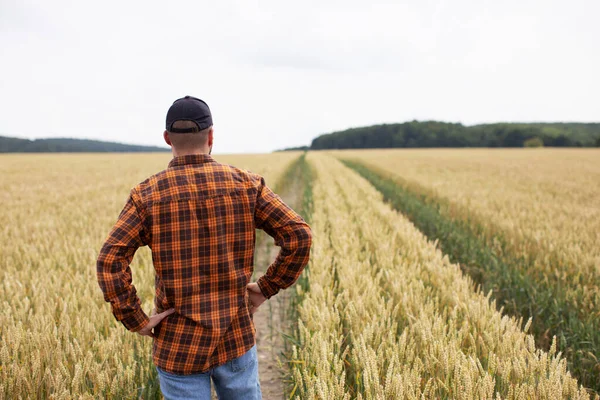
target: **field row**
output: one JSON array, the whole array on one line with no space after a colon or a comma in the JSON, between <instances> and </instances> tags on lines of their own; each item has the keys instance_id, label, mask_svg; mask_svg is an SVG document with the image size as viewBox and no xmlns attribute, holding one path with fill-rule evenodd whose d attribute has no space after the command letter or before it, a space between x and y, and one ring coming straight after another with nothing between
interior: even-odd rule
<instances>
[{"instance_id":1,"label":"field row","mask_svg":"<svg viewBox=\"0 0 600 400\"><path fill-rule=\"evenodd\" d=\"M571 291L588 289L591 293L583 297L581 305L587 313L600 303L600 217L598 202L600 195L600 151L596 150L493 150L485 149L464 151L456 150L339 152L339 156L345 159L357 159L388 173L421 190L448 201L457 217L474 217L487 231L487 235L501 234L514 254L532 257L536 267L547 276L552 276Z\"/></svg>"},{"instance_id":2,"label":"field row","mask_svg":"<svg viewBox=\"0 0 600 400\"><path fill-rule=\"evenodd\" d=\"M441 248L487 291L493 291L493 296L508 313L527 319L533 317L532 330L540 347L549 348L551 337L555 334L569 362L569 368L585 386L600 392L600 323L597 316L600 311L600 202L600 153L596 150L458 150L337 152L337 156L372 182L394 206L404 213L432 240L439 240Z\"/></svg>"},{"instance_id":3,"label":"field row","mask_svg":"<svg viewBox=\"0 0 600 400\"><path fill-rule=\"evenodd\" d=\"M293 359L294 395L299 399L341 399L452 398L456 399L493 398L588 398L587 394L567 372L566 363L553 343L549 353L536 349L533 338L519 321L500 314L487 296L473 290L473 283L405 218L383 203L381 195L365 180L333 158L323 154L309 153L308 161L314 167L312 228L314 233L314 248L306 287L310 288L300 305L299 344L294 350Z\"/></svg>"}]
</instances>

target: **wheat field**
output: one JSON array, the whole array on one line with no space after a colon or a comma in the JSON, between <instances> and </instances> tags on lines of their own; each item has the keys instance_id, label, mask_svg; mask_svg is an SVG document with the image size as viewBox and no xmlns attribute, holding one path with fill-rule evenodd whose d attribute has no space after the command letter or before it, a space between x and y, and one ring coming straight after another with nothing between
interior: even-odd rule
<instances>
[{"instance_id":1,"label":"wheat field","mask_svg":"<svg viewBox=\"0 0 600 400\"><path fill-rule=\"evenodd\" d=\"M57 399L90 398L113 399L150 398L157 393L158 382L151 358L151 340L129 332L113 318L109 304L104 302L96 278L95 265L99 249L125 203L130 189L148 176L165 168L171 158L170 154L46 154L42 155L0 155L1 192L0 299L3 310L0 314L0 399ZM299 155L292 153L277 153L266 155L215 156L219 161L232 164L264 175L268 185L274 185L286 168ZM146 312L150 314L154 293L154 275L150 250L146 247L138 250L132 264L133 280Z\"/></svg>"},{"instance_id":2,"label":"wheat field","mask_svg":"<svg viewBox=\"0 0 600 400\"><path fill-rule=\"evenodd\" d=\"M573 372L587 386L600 393L600 287L600 151L596 149L420 149L404 150L344 151L335 153L342 161L354 160L384 179L394 180L397 194L401 192L405 199L402 208L412 210L412 219L432 235L441 239L446 251L461 261L480 284L490 290L512 314L534 318L532 329L539 344L547 349L553 335L557 335ZM446 220L440 227L431 229L436 212L440 214L437 221Z\"/></svg>"},{"instance_id":3,"label":"wheat field","mask_svg":"<svg viewBox=\"0 0 600 400\"><path fill-rule=\"evenodd\" d=\"M472 282L405 218L383 203L381 195L366 181L329 155L308 154L316 175L313 190L314 202L312 219L315 241L308 282L309 290L300 306L300 345L294 349L294 374L297 399L415 399L419 398L476 399L588 398L586 391L572 378L554 342L549 352L536 349L532 337L526 333L529 324L502 315L484 293L474 291Z\"/></svg>"},{"instance_id":4,"label":"wheat field","mask_svg":"<svg viewBox=\"0 0 600 400\"><path fill-rule=\"evenodd\" d=\"M348 158L365 160L373 169L414 185L416 191L433 193L447 199L452 215L459 219L466 208L487 227L490 237L500 231L510 239L511 249L534 259L533 266L546 273L556 259L571 261L560 270L552 270L571 293L591 293L588 301L595 301L597 292L599 212L597 203L600 174L593 152L515 151L482 151L466 158L461 150L425 150L408 152L377 151L359 152L285 152L272 154L215 156L217 160L262 174L271 188L300 175L288 173L290 168L302 167L303 185L304 212L314 234L311 260L299 283L293 289L295 309L290 314L294 328L286 339L290 345L285 372L289 399L588 399L592 396L571 373L560 342L553 338L548 349L540 348L529 331L533 322L504 314L489 293L483 291L403 214L392 208L373 185L339 160ZM132 186L168 166L171 154L41 154L0 156L0 221L0 304L0 399L114 399L161 398L151 356L151 339L127 332L114 318L97 285L95 267L97 253L126 200ZM150 249L140 248L132 263L133 281L147 313L153 307L154 275ZM586 285L576 285L576 279L586 279ZM510 165L504 170L495 163Z\"/></svg>"},{"instance_id":5,"label":"wheat field","mask_svg":"<svg viewBox=\"0 0 600 400\"><path fill-rule=\"evenodd\" d=\"M344 158L357 158L448 200L454 207L454 212L472 215L480 220L491 235L502 232L516 254L534 255L536 265L543 273L556 276L563 284L571 286L572 290L587 288L591 293L585 297L584 306L591 308L600 303L600 207L600 151L592 149L486 149L452 150L437 149L433 150L399 150L353 151L337 153Z\"/></svg>"}]
</instances>

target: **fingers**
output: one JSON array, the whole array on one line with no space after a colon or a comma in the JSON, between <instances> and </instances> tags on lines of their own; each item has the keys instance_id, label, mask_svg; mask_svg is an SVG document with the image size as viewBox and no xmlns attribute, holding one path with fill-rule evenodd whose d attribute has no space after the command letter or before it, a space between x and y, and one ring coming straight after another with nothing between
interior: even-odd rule
<instances>
[{"instance_id":1,"label":"fingers","mask_svg":"<svg viewBox=\"0 0 600 400\"><path fill-rule=\"evenodd\" d=\"M171 314L175 312L175 308L171 308L160 313L156 315L156 308L153 308L152 312L151 312L149 321L143 328L136 332L137 333L142 336L147 336L155 338L155 336L152 330L155 327L166 317Z\"/></svg>"},{"instance_id":2,"label":"fingers","mask_svg":"<svg viewBox=\"0 0 600 400\"><path fill-rule=\"evenodd\" d=\"M262 294L262 292L256 293L250 290L249 291L248 298L249 302L248 307L249 305L249 310L251 314L254 314L258 309L266 300L266 299Z\"/></svg>"},{"instance_id":3,"label":"fingers","mask_svg":"<svg viewBox=\"0 0 600 400\"><path fill-rule=\"evenodd\" d=\"M157 314L161 319L175 312L175 309L173 308L171 308L161 313Z\"/></svg>"},{"instance_id":4,"label":"fingers","mask_svg":"<svg viewBox=\"0 0 600 400\"><path fill-rule=\"evenodd\" d=\"M260 289L260 288L256 282L250 282L252 283L248 283L247 288L249 290L252 292L257 293L262 293Z\"/></svg>"},{"instance_id":5,"label":"fingers","mask_svg":"<svg viewBox=\"0 0 600 400\"><path fill-rule=\"evenodd\" d=\"M258 309L258 306L256 306L253 304L251 304L251 306L249 310L252 316Z\"/></svg>"},{"instance_id":6,"label":"fingers","mask_svg":"<svg viewBox=\"0 0 600 400\"><path fill-rule=\"evenodd\" d=\"M172 308L158 314L152 315L150 318L150 320L146 326L147 328L151 329L158 325L164 318L171 314L175 312L175 308Z\"/></svg>"},{"instance_id":7,"label":"fingers","mask_svg":"<svg viewBox=\"0 0 600 400\"><path fill-rule=\"evenodd\" d=\"M152 331L145 328L137 332L139 335L144 336L154 337L154 335Z\"/></svg>"}]
</instances>

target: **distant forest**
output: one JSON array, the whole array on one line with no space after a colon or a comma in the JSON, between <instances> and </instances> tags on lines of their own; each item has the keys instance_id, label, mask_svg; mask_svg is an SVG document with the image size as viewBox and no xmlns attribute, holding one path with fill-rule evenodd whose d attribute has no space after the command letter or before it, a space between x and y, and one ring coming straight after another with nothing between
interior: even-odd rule
<instances>
[{"instance_id":1,"label":"distant forest","mask_svg":"<svg viewBox=\"0 0 600 400\"><path fill-rule=\"evenodd\" d=\"M600 146L600 123L501 123L467 126L457 123L449 123L434 121L414 121L396 124L386 124L355 128L322 135L314 139L309 147L297 147L296 150L307 149L315 150L324 149L387 148L467 147L537 147L541 146L564 147L589 147Z\"/></svg>"},{"instance_id":2,"label":"distant forest","mask_svg":"<svg viewBox=\"0 0 600 400\"><path fill-rule=\"evenodd\" d=\"M0 136L0 153L5 153L22 152L26 153L49 152L160 152L169 151L171 149L152 146L131 145L119 143L82 139L62 138L40 139L32 140L9 137Z\"/></svg>"}]
</instances>

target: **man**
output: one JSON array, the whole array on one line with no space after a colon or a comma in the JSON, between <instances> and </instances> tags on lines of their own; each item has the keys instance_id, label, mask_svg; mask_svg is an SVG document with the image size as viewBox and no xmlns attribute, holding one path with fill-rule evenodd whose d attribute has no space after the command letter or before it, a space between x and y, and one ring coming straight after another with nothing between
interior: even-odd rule
<instances>
[{"instance_id":1,"label":"man","mask_svg":"<svg viewBox=\"0 0 600 400\"><path fill-rule=\"evenodd\" d=\"M141 182L132 189L124 208L100 251L97 262L97 278L105 300L111 303L113 315L130 331L153 338L153 361L157 369L162 393L166 399L210 399L211 377L220 399L261 399L252 315L264 301L295 282L308 262L312 237L308 224L271 190L260 175L217 162L211 156L213 141L212 117L208 105L200 99L187 96L175 101L168 111L163 139L172 149L173 156L166 169ZM145 244L151 248L155 274L155 309L149 317L144 312L132 281L130 264L136 250ZM251 283L256 228L265 230L281 248L276 259L256 282Z\"/></svg>"}]
</instances>

